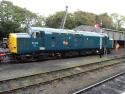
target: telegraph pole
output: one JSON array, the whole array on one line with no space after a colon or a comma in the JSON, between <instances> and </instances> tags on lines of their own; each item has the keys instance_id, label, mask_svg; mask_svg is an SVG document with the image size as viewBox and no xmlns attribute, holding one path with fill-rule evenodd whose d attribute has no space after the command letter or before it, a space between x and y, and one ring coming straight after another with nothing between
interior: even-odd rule
<instances>
[{"instance_id":1,"label":"telegraph pole","mask_svg":"<svg viewBox=\"0 0 125 94\"><path fill-rule=\"evenodd\" d=\"M66 6L65 16L64 17L61 24L61 28L64 29L67 16L68 10L68 6Z\"/></svg>"}]
</instances>

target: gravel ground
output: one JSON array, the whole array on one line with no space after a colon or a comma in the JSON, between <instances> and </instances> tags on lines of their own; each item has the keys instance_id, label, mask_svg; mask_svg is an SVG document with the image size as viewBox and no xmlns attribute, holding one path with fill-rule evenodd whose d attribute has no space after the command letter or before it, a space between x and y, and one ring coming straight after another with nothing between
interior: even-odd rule
<instances>
[{"instance_id":1,"label":"gravel ground","mask_svg":"<svg viewBox=\"0 0 125 94\"><path fill-rule=\"evenodd\" d=\"M95 62L109 59L115 56L125 55L125 50L123 49L118 53L112 52L110 55L106 56L102 57L104 58L99 58L99 56L91 56L81 57L65 59L52 60L46 61L36 62L32 63L18 64L14 64L0 65L0 80L12 78L26 76L26 75L30 75L38 73L42 73L55 70L71 67L75 66L82 65ZM15 94L70 94L78 89L82 88L88 85L96 82L108 76L113 74L114 73L121 72L119 71L125 70L125 65L124 63L116 66L112 68L111 67L103 69L103 70L92 72L94 73L89 73L82 75L83 74L74 77L62 80L58 82L56 81L50 84L44 85L39 85L38 87L34 87L30 89L24 89L24 91L19 91Z\"/></svg>"},{"instance_id":2,"label":"gravel ground","mask_svg":"<svg viewBox=\"0 0 125 94\"><path fill-rule=\"evenodd\" d=\"M101 80L106 78L107 77L115 74L121 71L125 70L125 63L120 63L122 64L114 65L113 67L109 67L102 69L101 69L97 71L89 72L85 74L81 74L70 78L66 78L62 80L58 81L55 81L49 84L43 84L39 85L36 87L29 88L29 89L27 88L22 91L23 90L15 92L15 94L71 94L76 91L81 89L87 86L95 83ZM99 91L98 94L100 94Z\"/></svg>"},{"instance_id":3,"label":"gravel ground","mask_svg":"<svg viewBox=\"0 0 125 94\"><path fill-rule=\"evenodd\" d=\"M89 91L82 93L83 94L125 94L125 74L124 74L122 75L121 75L115 78L114 79L100 85L89 90Z\"/></svg>"},{"instance_id":4,"label":"gravel ground","mask_svg":"<svg viewBox=\"0 0 125 94\"><path fill-rule=\"evenodd\" d=\"M64 59L51 60L38 62L21 64L9 64L5 65L5 64L0 65L0 80L12 78L26 76L26 75L30 75L39 73L43 73L55 70L57 70L70 67L82 65L95 62L109 59L115 56L119 56L120 55L125 54L125 50L123 48L119 53L115 54L114 53L116 52L111 52L113 53L107 56L103 56L102 58L99 58L99 56L94 56L78 57L74 58Z\"/></svg>"}]
</instances>

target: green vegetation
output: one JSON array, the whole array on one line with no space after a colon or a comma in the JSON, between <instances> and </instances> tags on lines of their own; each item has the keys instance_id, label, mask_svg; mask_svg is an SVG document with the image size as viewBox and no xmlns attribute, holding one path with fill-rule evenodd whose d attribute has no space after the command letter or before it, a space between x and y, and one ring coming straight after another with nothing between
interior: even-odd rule
<instances>
[{"instance_id":1,"label":"green vegetation","mask_svg":"<svg viewBox=\"0 0 125 94\"><path fill-rule=\"evenodd\" d=\"M56 28L60 28L62 20L64 17L64 11L61 11L47 17L44 17L40 15L35 14L37 13L32 13L32 12L24 8L19 7L15 5L12 4L14 3L7 1L4 0L0 1L0 40L2 37L6 37L10 32L25 32L26 28L30 25L31 26L42 26ZM98 15L91 13L85 12L78 10L80 11L76 11L73 13L68 13L66 21L65 28L70 29L72 29L76 27L81 25L85 25L94 26L96 22L97 23L100 23L102 19L103 27L106 28L115 29L119 30L123 30L125 29L121 27L124 25L125 21L125 17L114 13L110 15L109 15L106 13L105 13Z\"/></svg>"},{"instance_id":2,"label":"green vegetation","mask_svg":"<svg viewBox=\"0 0 125 94\"><path fill-rule=\"evenodd\" d=\"M113 28L113 22L111 17L106 13L105 13L98 15L91 13L81 11L77 11L73 13L71 14L72 13L68 13L67 19L66 21L65 28L72 29L78 26L82 25L86 25L93 26L97 23L100 23L102 19L103 25L103 27L106 28L111 28L109 29ZM55 13L54 15L52 15L47 18L46 19L46 26L50 27L59 28L61 24L61 22L64 16L64 12L59 12Z\"/></svg>"},{"instance_id":3,"label":"green vegetation","mask_svg":"<svg viewBox=\"0 0 125 94\"><path fill-rule=\"evenodd\" d=\"M1 34L4 38L5 37L11 32L24 32L25 28L29 25L38 26L42 26L42 22L43 18L42 16L38 16L37 14L31 12L24 8L21 8L17 6L13 5L14 4L8 1L3 0L3 1L0 2L0 36Z\"/></svg>"}]
</instances>

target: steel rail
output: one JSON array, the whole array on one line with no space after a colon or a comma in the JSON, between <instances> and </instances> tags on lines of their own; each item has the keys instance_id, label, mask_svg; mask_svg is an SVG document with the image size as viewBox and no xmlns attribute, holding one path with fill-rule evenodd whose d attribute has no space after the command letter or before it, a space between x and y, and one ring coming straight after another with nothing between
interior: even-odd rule
<instances>
[{"instance_id":1,"label":"steel rail","mask_svg":"<svg viewBox=\"0 0 125 94\"><path fill-rule=\"evenodd\" d=\"M49 71L42 73L38 73L25 76L19 77L9 78L4 80L0 80L0 82L2 82L5 81L3 82L10 80L12 80L20 78L25 78L30 76L34 76L42 74L47 74L47 73L60 71L70 69L78 67L83 67L96 64L99 63L107 62L110 61L120 59L125 58L125 56L123 56L121 57L111 58L111 59L99 61L87 64L79 65L71 67L59 69L51 71Z\"/></svg>"},{"instance_id":2,"label":"steel rail","mask_svg":"<svg viewBox=\"0 0 125 94\"><path fill-rule=\"evenodd\" d=\"M71 94L81 94L90 90L95 87L99 86L100 85L113 79L124 74L125 74L125 71L124 71L122 72L121 72L117 74L103 80L99 82L84 88L73 93Z\"/></svg>"}]
</instances>

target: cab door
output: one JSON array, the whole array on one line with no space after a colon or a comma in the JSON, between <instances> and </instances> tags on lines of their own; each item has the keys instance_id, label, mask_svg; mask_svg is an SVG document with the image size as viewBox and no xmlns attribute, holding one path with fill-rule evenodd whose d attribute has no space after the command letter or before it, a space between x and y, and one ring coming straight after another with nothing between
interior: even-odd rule
<instances>
[{"instance_id":1,"label":"cab door","mask_svg":"<svg viewBox=\"0 0 125 94\"><path fill-rule=\"evenodd\" d=\"M34 52L38 51L39 49L39 40L40 36L39 32L33 32L31 36L32 36L31 41L31 51Z\"/></svg>"},{"instance_id":2,"label":"cab door","mask_svg":"<svg viewBox=\"0 0 125 94\"><path fill-rule=\"evenodd\" d=\"M44 43L45 39L45 32L44 31L40 31L39 36L39 50L45 50L45 41Z\"/></svg>"}]
</instances>

